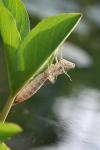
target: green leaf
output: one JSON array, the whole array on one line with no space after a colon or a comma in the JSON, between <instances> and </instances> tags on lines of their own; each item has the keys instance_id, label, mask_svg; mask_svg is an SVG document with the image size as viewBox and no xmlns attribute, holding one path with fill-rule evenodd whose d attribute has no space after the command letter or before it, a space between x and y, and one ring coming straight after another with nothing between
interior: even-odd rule
<instances>
[{"instance_id":1,"label":"green leaf","mask_svg":"<svg viewBox=\"0 0 100 150\"><path fill-rule=\"evenodd\" d=\"M79 13L66 13L56 16L52 16L47 18L42 21L28 34L24 40L20 45L17 52L18 52L16 56L16 63L17 67L15 68L15 72L14 76L15 78L13 83L13 87L14 93L20 89L23 85L31 79L29 78L33 78L37 75L42 71L43 71L44 67L47 67L48 62L54 55L54 54L62 43L63 43L74 29L76 25L79 21L81 17L81 14Z\"/></svg>"},{"instance_id":2,"label":"green leaf","mask_svg":"<svg viewBox=\"0 0 100 150\"><path fill-rule=\"evenodd\" d=\"M11 150L8 146L3 143L0 142L0 150Z\"/></svg>"},{"instance_id":3,"label":"green leaf","mask_svg":"<svg viewBox=\"0 0 100 150\"><path fill-rule=\"evenodd\" d=\"M0 123L0 141L4 141L13 136L21 132L22 132L22 128L17 125L13 123ZM1 150L1 149L0 148L0 150Z\"/></svg>"},{"instance_id":4,"label":"green leaf","mask_svg":"<svg viewBox=\"0 0 100 150\"><path fill-rule=\"evenodd\" d=\"M9 83L11 84L12 77L14 65L13 65L15 60L15 56L16 50L20 42L21 38L19 33L17 29L16 22L12 15L7 8L6 9L2 1L0 1L0 32L3 42L4 43L6 48L5 49L6 53L7 63L9 75L9 81L10 79Z\"/></svg>"},{"instance_id":5,"label":"green leaf","mask_svg":"<svg viewBox=\"0 0 100 150\"><path fill-rule=\"evenodd\" d=\"M22 2L22 0L3 0L4 4L5 4L6 8L8 8L10 12L11 12L13 16L16 21L17 26L18 30L20 33L22 39L26 36L30 29L30 27L29 18L26 10Z\"/></svg>"}]
</instances>

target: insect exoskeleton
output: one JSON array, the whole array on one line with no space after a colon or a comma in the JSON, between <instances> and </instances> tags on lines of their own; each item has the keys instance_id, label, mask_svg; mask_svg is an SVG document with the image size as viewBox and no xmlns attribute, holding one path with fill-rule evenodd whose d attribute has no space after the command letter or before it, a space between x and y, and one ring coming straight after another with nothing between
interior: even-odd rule
<instances>
[{"instance_id":1,"label":"insect exoskeleton","mask_svg":"<svg viewBox=\"0 0 100 150\"><path fill-rule=\"evenodd\" d=\"M62 67L63 68L68 71L68 70L73 69L75 68L75 64L71 62L64 59L60 59L59 63Z\"/></svg>"},{"instance_id":2,"label":"insect exoskeleton","mask_svg":"<svg viewBox=\"0 0 100 150\"><path fill-rule=\"evenodd\" d=\"M65 73L69 78L71 80L70 76L68 75L66 71L70 70L71 69L75 68L75 64L71 62L64 59L60 59L60 60L56 62L57 63L51 65L48 69L41 73L34 79L29 82L18 94L15 99L14 104L14 105L18 103L22 102L32 97L32 95L33 95L44 85L45 81L49 80L50 82L54 82L54 79L59 75Z\"/></svg>"}]
</instances>

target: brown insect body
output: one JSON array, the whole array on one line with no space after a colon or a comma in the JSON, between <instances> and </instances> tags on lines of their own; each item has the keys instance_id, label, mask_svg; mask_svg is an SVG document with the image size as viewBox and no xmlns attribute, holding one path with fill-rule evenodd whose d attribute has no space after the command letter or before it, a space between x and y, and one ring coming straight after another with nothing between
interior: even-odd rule
<instances>
[{"instance_id":1,"label":"brown insect body","mask_svg":"<svg viewBox=\"0 0 100 150\"><path fill-rule=\"evenodd\" d=\"M60 59L59 62L56 63L51 65L50 68L47 69L47 70L40 74L34 79L29 82L18 94L15 98L14 105L18 103L22 102L30 98L42 87L44 83L48 80L52 82L54 78L61 74L66 73L64 72L74 68L75 66L76 65L71 62L64 59Z\"/></svg>"},{"instance_id":2,"label":"brown insect body","mask_svg":"<svg viewBox=\"0 0 100 150\"><path fill-rule=\"evenodd\" d=\"M29 84L26 85L18 94L15 99L14 104L15 105L18 103L22 102L32 97L32 95L34 95L42 86L47 79L47 76L45 72L43 73L42 73L35 78L35 79L30 81Z\"/></svg>"}]
</instances>

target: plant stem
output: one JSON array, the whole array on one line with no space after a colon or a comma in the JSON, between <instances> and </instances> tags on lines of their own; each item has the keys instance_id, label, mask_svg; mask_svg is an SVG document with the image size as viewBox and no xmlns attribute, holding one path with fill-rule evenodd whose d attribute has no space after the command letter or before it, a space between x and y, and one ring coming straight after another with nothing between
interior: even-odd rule
<instances>
[{"instance_id":1,"label":"plant stem","mask_svg":"<svg viewBox=\"0 0 100 150\"><path fill-rule=\"evenodd\" d=\"M2 112L0 114L0 121L4 123L6 119L11 108L14 100L14 97L11 98L10 96L6 103L4 107Z\"/></svg>"}]
</instances>

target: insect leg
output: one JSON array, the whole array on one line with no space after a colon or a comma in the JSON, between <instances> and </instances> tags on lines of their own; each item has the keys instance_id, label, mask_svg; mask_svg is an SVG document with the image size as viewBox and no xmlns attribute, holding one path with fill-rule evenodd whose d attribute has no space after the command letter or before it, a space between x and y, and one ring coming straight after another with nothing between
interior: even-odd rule
<instances>
[{"instance_id":1,"label":"insect leg","mask_svg":"<svg viewBox=\"0 0 100 150\"><path fill-rule=\"evenodd\" d=\"M67 75L67 76L70 80L71 82L72 80L70 76L64 69L65 68L62 68L65 75Z\"/></svg>"},{"instance_id":2,"label":"insect leg","mask_svg":"<svg viewBox=\"0 0 100 150\"><path fill-rule=\"evenodd\" d=\"M55 59L56 63L60 63L59 62L57 55L56 54Z\"/></svg>"}]
</instances>

